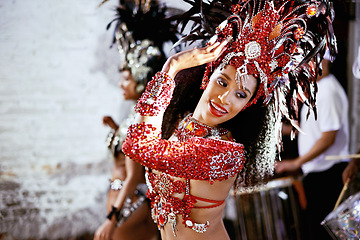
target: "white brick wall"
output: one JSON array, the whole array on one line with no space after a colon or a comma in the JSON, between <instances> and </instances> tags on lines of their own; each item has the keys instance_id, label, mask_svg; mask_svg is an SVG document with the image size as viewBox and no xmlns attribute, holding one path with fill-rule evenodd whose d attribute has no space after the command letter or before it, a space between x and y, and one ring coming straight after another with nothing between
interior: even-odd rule
<instances>
[{"instance_id":1,"label":"white brick wall","mask_svg":"<svg viewBox=\"0 0 360 240\"><path fill-rule=\"evenodd\" d=\"M120 76L117 71L117 57L116 49L109 49L112 33L104 29L115 13L110 9L118 2L113 0L100 8L95 7L100 1L71 0L53 1L1 1L0 6L0 170L0 232L8 239L37 239L42 238L53 239L75 237L87 232L93 232L105 218L105 196L107 189L111 163L107 158L107 153L104 142L108 129L101 125L102 115L111 115L121 120L120 112L126 114L129 104L121 102L121 91L114 85Z\"/></svg>"},{"instance_id":2,"label":"white brick wall","mask_svg":"<svg viewBox=\"0 0 360 240\"><path fill-rule=\"evenodd\" d=\"M117 72L117 54L115 49L109 49L111 41L111 31L106 31L105 26L113 17L112 7L119 1L112 0L100 8L95 8L100 1L71 0L51 1L34 0L30 1L0 1L0 235L1 239L54 239L75 237L85 233L93 233L105 218L105 197L111 165L111 161L107 160L107 153L104 142L108 129L102 126L101 119L103 115L112 115L119 120L126 115L129 104L121 101L121 95L115 84L120 76ZM174 0L166 2L176 5Z\"/></svg>"}]
</instances>

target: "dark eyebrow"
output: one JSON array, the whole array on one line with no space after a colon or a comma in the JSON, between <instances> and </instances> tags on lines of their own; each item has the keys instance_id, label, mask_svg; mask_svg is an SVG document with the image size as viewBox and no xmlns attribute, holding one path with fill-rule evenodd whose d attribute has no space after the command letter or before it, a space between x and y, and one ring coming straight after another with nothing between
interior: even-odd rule
<instances>
[{"instance_id":1,"label":"dark eyebrow","mask_svg":"<svg viewBox=\"0 0 360 240\"><path fill-rule=\"evenodd\" d=\"M231 79L228 75L224 73L219 73L222 75L228 80L231 81L233 81L233 79ZM251 91L247 88L244 86L243 87L245 90L246 91L251 95L252 95Z\"/></svg>"}]
</instances>

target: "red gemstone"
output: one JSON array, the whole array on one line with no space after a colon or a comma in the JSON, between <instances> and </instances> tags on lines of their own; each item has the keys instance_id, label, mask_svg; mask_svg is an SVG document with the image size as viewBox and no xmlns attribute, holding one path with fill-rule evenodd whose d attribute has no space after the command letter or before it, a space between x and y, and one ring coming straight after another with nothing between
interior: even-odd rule
<instances>
[{"instance_id":1,"label":"red gemstone","mask_svg":"<svg viewBox=\"0 0 360 240\"><path fill-rule=\"evenodd\" d=\"M192 122L190 122L186 128L190 131L192 131L194 128L194 123Z\"/></svg>"},{"instance_id":2,"label":"red gemstone","mask_svg":"<svg viewBox=\"0 0 360 240\"><path fill-rule=\"evenodd\" d=\"M162 227L166 224L167 220L167 216L165 214L161 213L161 215L160 213L158 217L157 221L158 219L158 224Z\"/></svg>"},{"instance_id":3,"label":"red gemstone","mask_svg":"<svg viewBox=\"0 0 360 240\"><path fill-rule=\"evenodd\" d=\"M313 4L311 5L307 8L307 14L308 16L312 16L316 14L317 10L317 6Z\"/></svg>"},{"instance_id":4,"label":"red gemstone","mask_svg":"<svg viewBox=\"0 0 360 240\"><path fill-rule=\"evenodd\" d=\"M207 130L203 128L200 128L195 131L195 136L202 136L206 135L207 131Z\"/></svg>"},{"instance_id":5,"label":"red gemstone","mask_svg":"<svg viewBox=\"0 0 360 240\"><path fill-rule=\"evenodd\" d=\"M233 161L231 162L230 162L224 165L223 170L227 170L233 168L235 164Z\"/></svg>"}]
</instances>

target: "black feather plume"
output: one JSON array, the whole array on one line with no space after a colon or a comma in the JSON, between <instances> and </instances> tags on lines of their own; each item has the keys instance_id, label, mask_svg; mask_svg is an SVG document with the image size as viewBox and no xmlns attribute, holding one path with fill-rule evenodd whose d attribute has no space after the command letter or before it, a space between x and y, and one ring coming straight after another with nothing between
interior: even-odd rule
<instances>
[{"instance_id":1,"label":"black feather plume","mask_svg":"<svg viewBox=\"0 0 360 240\"><path fill-rule=\"evenodd\" d=\"M109 29L114 22L116 22L116 27L122 23L126 23L129 32L132 32L132 36L135 41L140 41L146 39L153 41L155 46L156 46L162 51L164 43L170 41L174 43L178 40L177 33L178 35L177 27L173 20L166 18L166 14L169 9L164 5L158 5L155 1L151 1L150 7L148 11L144 11L141 6L142 1L139 1L139 5L136 7L132 1L123 1L124 3L120 5L116 8L116 18L109 23L106 28ZM114 33L114 38L113 43L117 42L116 41Z\"/></svg>"}]
</instances>

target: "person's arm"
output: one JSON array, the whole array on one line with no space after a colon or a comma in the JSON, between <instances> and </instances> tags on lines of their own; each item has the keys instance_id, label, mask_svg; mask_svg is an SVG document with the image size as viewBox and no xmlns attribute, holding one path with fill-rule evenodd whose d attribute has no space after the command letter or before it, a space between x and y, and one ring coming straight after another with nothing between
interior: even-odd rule
<instances>
[{"instance_id":1,"label":"person's arm","mask_svg":"<svg viewBox=\"0 0 360 240\"><path fill-rule=\"evenodd\" d=\"M280 173L294 171L298 170L303 164L310 161L326 151L326 150L334 144L336 137L336 135L338 131L329 131L327 132L323 132L321 136L315 143L311 149L305 154L302 156L300 156L293 160L282 160L284 161L277 162L275 168L277 173Z\"/></svg>"},{"instance_id":2,"label":"person's arm","mask_svg":"<svg viewBox=\"0 0 360 240\"><path fill-rule=\"evenodd\" d=\"M330 147L335 143L336 136L338 131L331 131L327 132L323 132L321 136L315 143L311 149L307 153L302 156L299 156L296 160L300 168L304 163L308 162L317 157L323 153Z\"/></svg>"},{"instance_id":3,"label":"person's arm","mask_svg":"<svg viewBox=\"0 0 360 240\"><path fill-rule=\"evenodd\" d=\"M355 179L356 175L358 172L360 168L360 158L354 158L348 163L347 167L344 170L342 174L343 183L345 184L348 181L352 181ZM360 154L360 151L359 152Z\"/></svg>"},{"instance_id":4,"label":"person's arm","mask_svg":"<svg viewBox=\"0 0 360 240\"><path fill-rule=\"evenodd\" d=\"M244 154L243 145L236 143L223 140L196 138L191 138L185 142L171 141L162 139L156 136L152 137L151 134L154 128L148 124L142 123L130 126L127 138L123 145L123 151L133 160L151 169L154 169L177 177L198 180L223 180L233 176L241 170L244 160ZM215 168L221 170L221 174L217 174Z\"/></svg>"},{"instance_id":5,"label":"person's arm","mask_svg":"<svg viewBox=\"0 0 360 240\"><path fill-rule=\"evenodd\" d=\"M202 48L198 48L192 49L175 54L167 59L161 71L164 80L168 83L164 78L168 77L173 80L179 71L201 65L214 61L220 56L228 42L226 40L221 43L217 42ZM141 112L137 116L135 123L141 123L143 122L151 124L159 129L161 128L162 120L163 115L167 106L166 104L165 108L159 109L161 111L156 111L151 113ZM155 87L155 91L157 86L155 86L151 90L148 83L147 89L140 99L140 105L145 106L148 98L151 94L149 94L149 90L152 91ZM165 88L165 95L168 93ZM161 100L165 101L168 99L163 99ZM154 105L148 107L153 108ZM167 85L164 87L170 87ZM157 132L161 132L158 129ZM162 97L160 95L160 100Z\"/></svg>"},{"instance_id":6,"label":"person's arm","mask_svg":"<svg viewBox=\"0 0 360 240\"><path fill-rule=\"evenodd\" d=\"M126 198L128 196L134 193L138 184L142 182L143 182L144 176L144 167L132 160L128 157L125 158L125 163L126 171L127 175L122 188L120 192L117 197L117 198L113 205L114 206L118 209L121 209Z\"/></svg>"},{"instance_id":7,"label":"person's arm","mask_svg":"<svg viewBox=\"0 0 360 240\"><path fill-rule=\"evenodd\" d=\"M121 209L126 199L126 197L131 195L135 192L137 185L143 181L144 175L144 167L139 164L133 161L129 158L125 156L125 165L127 174L125 180L124 180L122 189L119 192L113 205L117 213ZM117 224L117 220L115 214L110 219L106 219L102 225L96 230L94 237L95 240L106 240L111 239Z\"/></svg>"},{"instance_id":8,"label":"person's arm","mask_svg":"<svg viewBox=\"0 0 360 240\"><path fill-rule=\"evenodd\" d=\"M170 152L166 150L170 148L174 151L170 153L183 156L189 153L188 148L194 148L194 144L186 147L183 143L178 146L171 146L177 143L172 143L161 140L161 127L164 112L170 102L175 85L174 79L177 73L182 70L214 61L219 57L228 41L225 41L221 43L217 42L204 48L188 50L183 52L178 53L170 57L165 63L161 72L158 72L152 80L148 84L145 91L139 99L135 108L137 115L134 123L129 128L128 135L126 140L123 145L123 152L131 158L141 163L150 158L156 158L160 162L160 158L166 157ZM167 169L161 169L165 171ZM164 153L161 155L157 154Z\"/></svg>"},{"instance_id":9,"label":"person's arm","mask_svg":"<svg viewBox=\"0 0 360 240\"><path fill-rule=\"evenodd\" d=\"M111 116L104 116L103 119L103 124L108 126L115 131L117 131L119 127L117 123L113 120Z\"/></svg>"}]
</instances>

